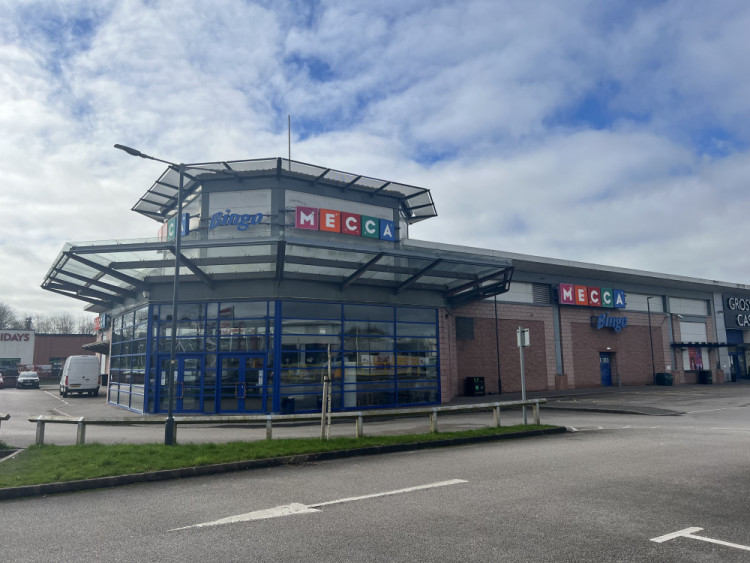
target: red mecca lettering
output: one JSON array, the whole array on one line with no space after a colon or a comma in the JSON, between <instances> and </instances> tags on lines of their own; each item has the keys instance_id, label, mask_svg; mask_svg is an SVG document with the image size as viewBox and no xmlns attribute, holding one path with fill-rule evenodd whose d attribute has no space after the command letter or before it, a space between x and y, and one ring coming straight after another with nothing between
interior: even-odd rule
<instances>
[{"instance_id":1,"label":"red mecca lettering","mask_svg":"<svg viewBox=\"0 0 750 563\"><path fill-rule=\"evenodd\" d=\"M297 206L295 210L295 227L301 229L340 233L354 236L358 236L390 241L396 241L395 225L393 221L352 213L328 209Z\"/></svg>"}]
</instances>

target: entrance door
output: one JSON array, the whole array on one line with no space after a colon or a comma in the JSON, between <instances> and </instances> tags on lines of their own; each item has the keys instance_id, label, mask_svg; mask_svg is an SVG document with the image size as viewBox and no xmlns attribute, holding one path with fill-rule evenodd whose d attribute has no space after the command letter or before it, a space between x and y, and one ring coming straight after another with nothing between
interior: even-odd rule
<instances>
[{"instance_id":1,"label":"entrance door","mask_svg":"<svg viewBox=\"0 0 750 563\"><path fill-rule=\"evenodd\" d=\"M220 356L218 379L219 383L219 400L217 412L264 412L264 406L266 402L266 394L264 360L262 355L238 354L226 354Z\"/></svg>"},{"instance_id":2,"label":"entrance door","mask_svg":"<svg viewBox=\"0 0 750 563\"><path fill-rule=\"evenodd\" d=\"M729 351L730 365L730 377L732 382L735 382L739 379L746 378L747 376L744 352Z\"/></svg>"},{"instance_id":3,"label":"entrance door","mask_svg":"<svg viewBox=\"0 0 750 563\"><path fill-rule=\"evenodd\" d=\"M612 386L611 367L611 353L600 353L600 364L601 386Z\"/></svg>"},{"instance_id":4,"label":"entrance door","mask_svg":"<svg viewBox=\"0 0 750 563\"><path fill-rule=\"evenodd\" d=\"M177 369L175 382L173 412L200 412L202 381L202 356L191 356L181 355L176 357ZM159 359L160 374L156 397L157 412L167 412L169 397L169 380L171 373L170 356L162 355Z\"/></svg>"}]
</instances>

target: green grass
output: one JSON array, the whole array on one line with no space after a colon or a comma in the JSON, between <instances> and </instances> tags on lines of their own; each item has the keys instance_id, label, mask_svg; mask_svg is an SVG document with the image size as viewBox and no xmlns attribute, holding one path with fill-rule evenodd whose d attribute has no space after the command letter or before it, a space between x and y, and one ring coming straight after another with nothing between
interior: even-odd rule
<instances>
[{"instance_id":1,"label":"green grass","mask_svg":"<svg viewBox=\"0 0 750 563\"><path fill-rule=\"evenodd\" d=\"M386 436L367 436L360 438L335 438L327 441L311 438L213 444L191 444L168 446L160 444L125 444L113 445L91 444L71 446L42 445L29 447L15 456L0 463L0 488L131 474L160 470L200 466L247 460L263 459L321 452L349 450L364 447L414 443L446 439L511 433L520 431L553 428L545 425L519 425L498 428L492 427L466 431Z\"/></svg>"}]
</instances>

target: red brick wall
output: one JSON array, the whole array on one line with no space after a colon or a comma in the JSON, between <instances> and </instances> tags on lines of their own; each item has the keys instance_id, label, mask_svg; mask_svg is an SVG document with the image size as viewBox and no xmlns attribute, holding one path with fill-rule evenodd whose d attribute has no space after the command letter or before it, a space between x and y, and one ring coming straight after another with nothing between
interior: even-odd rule
<instances>
[{"instance_id":1,"label":"red brick wall","mask_svg":"<svg viewBox=\"0 0 750 563\"><path fill-rule=\"evenodd\" d=\"M42 365L50 363L50 358L66 358L73 355L94 355L94 354L81 348L82 345L92 343L96 341L95 335L68 335L46 334L37 334L35 340L34 359L34 363Z\"/></svg>"},{"instance_id":2,"label":"red brick wall","mask_svg":"<svg viewBox=\"0 0 750 563\"><path fill-rule=\"evenodd\" d=\"M503 393L521 392L520 354L517 345L516 331L519 326L530 329L531 346L524 350L526 391L539 391L554 389L555 362L554 357L554 340L552 322L552 308L543 306L498 304L498 326L500 349L500 377ZM441 327L441 370L444 401L464 393L464 382L467 377L484 377L486 392L496 394L498 390L497 345L495 326L495 311L493 302L480 302L453 310L446 319L442 314L441 324L451 325L451 334L455 339L455 317L469 317L474 319L474 340L455 340L455 353L451 354L451 366L444 366L444 358L449 346L442 344L443 331Z\"/></svg>"},{"instance_id":3,"label":"red brick wall","mask_svg":"<svg viewBox=\"0 0 750 563\"><path fill-rule=\"evenodd\" d=\"M651 352L651 344L649 336L649 320L647 314L623 311L607 313L612 316L628 318L628 324L619 333L609 328L597 329L591 326L591 317L600 310L583 308L563 307L561 311L561 330L563 338L564 366L569 386L577 388L596 387L601 385L601 379L599 359L601 351L612 353L611 373L613 385L617 385L617 377L619 373L623 385L644 385L653 383ZM651 333L653 341L655 372L662 372L666 370L667 363L671 363L668 341L668 318L663 315L652 315L651 324Z\"/></svg>"}]
</instances>

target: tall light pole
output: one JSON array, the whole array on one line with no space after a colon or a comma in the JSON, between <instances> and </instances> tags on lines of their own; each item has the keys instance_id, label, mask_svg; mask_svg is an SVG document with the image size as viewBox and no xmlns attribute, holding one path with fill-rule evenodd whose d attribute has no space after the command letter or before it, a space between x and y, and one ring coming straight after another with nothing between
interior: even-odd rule
<instances>
[{"instance_id":1,"label":"tall light pole","mask_svg":"<svg viewBox=\"0 0 750 563\"><path fill-rule=\"evenodd\" d=\"M177 194L177 215L175 225L175 235L174 252L175 256L172 309L172 320L170 344L170 373L168 389L168 413L165 422L165 445L173 445L175 441L174 400L175 388L175 380L177 376L176 349L177 317L179 298L179 279L181 263L182 208L184 175L186 167L184 163L177 164L144 154L137 150L120 144L114 144L115 148L122 150L131 155L164 163L168 165L179 173L179 182Z\"/></svg>"},{"instance_id":2,"label":"tall light pole","mask_svg":"<svg viewBox=\"0 0 750 563\"><path fill-rule=\"evenodd\" d=\"M649 336L651 352L652 368L652 384L656 384L656 377L654 355L653 341L652 334L651 315L650 306L650 299L655 298L654 296L648 296L647 299L648 323L649 327Z\"/></svg>"}]
</instances>

